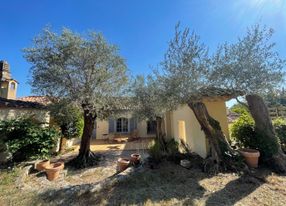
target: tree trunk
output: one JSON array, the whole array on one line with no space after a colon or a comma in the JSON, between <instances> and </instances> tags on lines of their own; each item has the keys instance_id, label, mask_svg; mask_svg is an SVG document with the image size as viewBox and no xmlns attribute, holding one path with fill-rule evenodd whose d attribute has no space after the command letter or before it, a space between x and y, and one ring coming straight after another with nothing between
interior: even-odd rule
<instances>
[{"instance_id":1,"label":"tree trunk","mask_svg":"<svg viewBox=\"0 0 286 206\"><path fill-rule=\"evenodd\" d=\"M270 163L275 169L281 172L286 172L286 156L283 152L280 145L279 140L276 134L270 118L268 109L263 100L260 96L256 95L247 95L246 98L249 108L249 110L255 122L255 130L258 135L259 141L260 142L258 146L262 155L263 160Z\"/></svg>"},{"instance_id":2,"label":"tree trunk","mask_svg":"<svg viewBox=\"0 0 286 206\"><path fill-rule=\"evenodd\" d=\"M62 125L61 127L61 131L62 135L60 139L59 152L60 154L64 152L65 148L66 140L65 136L66 132L67 129L65 125Z\"/></svg>"},{"instance_id":3,"label":"tree trunk","mask_svg":"<svg viewBox=\"0 0 286 206\"><path fill-rule=\"evenodd\" d=\"M211 172L217 173L215 172L223 171L228 169L235 170L242 169L241 166L245 167L245 165L239 164L240 155L232 149L226 139L220 126L219 122L210 116L204 103L200 102L189 102L188 105L194 113L199 123L209 142L210 147L211 151L211 157L205 161L204 171Z\"/></svg>"},{"instance_id":4,"label":"tree trunk","mask_svg":"<svg viewBox=\"0 0 286 206\"><path fill-rule=\"evenodd\" d=\"M91 166L97 164L99 157L99 156L90 151L90 146L92 133L95 121L96 121L96 115L94 115L87 110L84 110L84 125L82 137L80 147L78 156L73 160L71 161L71 165L72 165L78 168L82 168L87 166Z\"/></svg>"},{"instance_id":5,"label":"tree trunk","mask_svg":"<svg viewBox=\"0 0 286 206\"><path fill-rule=\"evenodd\" d=\"M59 151L60 154L64 152L65 151L66 139L64 136L61 136L60 140Z\"/></svg>"},{"instance_id":6,"label":"tree trunk","mask_svg":"<svg viewBox=\"0 0 286 206\"><path fill-rule=\"evenodd\" d=\"M163 149L165 149L166 143L164 139L164 135L162 127L163 122L161 121L164 120L160 117L156 117L156 137L161 145Z\"/></svg>"}]
</instances>

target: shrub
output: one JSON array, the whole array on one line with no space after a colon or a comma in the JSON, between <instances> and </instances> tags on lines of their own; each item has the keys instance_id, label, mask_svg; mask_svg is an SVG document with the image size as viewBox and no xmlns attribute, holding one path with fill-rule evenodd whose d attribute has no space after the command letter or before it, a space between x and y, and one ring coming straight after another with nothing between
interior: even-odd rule
<instances>
[{"instance_id":1,"label":"shrub","mask_svg":"<svg viewBox=\"0 0 286 206\"><path fill-rule=\"evenodd\" d=\"M55 146L57 142L58 137L58 133L55 129L48 127L43 127L40 123L29 117L22 117L17 119L2 121L0 123L0 137L8 146L8 150L12 155L14 161L21 161L30 159L45 158L49 156L51 151Z\"/></svg>"},{"instance_id":2,"label":"shrub","mask_svg":"<svg viewBox=\"0 0 286 206\"><path fill-rule=\"evenodd\" d=\"M164 147L163 149L159 141L157 140L159 139L155 139L153 143L149 146L149 151L148 151L150 156L155 162L159 162L163 159L164 155Z\"/></svg>"},{"instance_id":3,"label":"shrub","mask_svg":"<svg viewBox=\"0 0 286 206\"><path fill-rule=\"evenodd\" d=\"M58 126L61 130L61 132L64 137L68 139L72 138L79 137L82 135L83 131L83 123L84 125L83 115L81 111L78 107L71 103L66 100L62 100L58 102L50 105L49 108L53 120L57 127Z\"/></svg>"},{"instance_id":4,"label":"shrub","mask_svg":"<svg viewBox=\"0 0 286 206\"><path fill-rule=\"evenodd\" d=\"M277 118L273 120L273 124L277 135L279 138L281 145L282 149L286 154L286 119L284 118Z\"/></svg>"},{"instance_id":5,"label":"shrub","mask_svg":"<svg viewBox=\"0 0 286 206\"><path fill-rule=\"evenodd\" d=\"M180 155L179 148L179 144L173 137L172 139L166 142L166 143L163 147L157 139L155 141L149 148L149 154L156 162L160 162L165 156L168 160L175 161L176 161Z\"/></svg>"},{"instance_id":6,"label":"shrub","mask_svg":"<svg viewBox=\"0 0 286 206\"><path fill-rule=\"evenodd\" d=\"M273 154L277 153L277 144L279 143L274 140L272 141L267 140L266 142L265 139L264 134L258 134L255 132L253 119L248 115L245 114L240 116L233 124L231 130L232 137L233 139L237 144L240 148L249 148L256 149L260 151L263 158L267 158L272 156Z\"/></svg>"}]
</instances>

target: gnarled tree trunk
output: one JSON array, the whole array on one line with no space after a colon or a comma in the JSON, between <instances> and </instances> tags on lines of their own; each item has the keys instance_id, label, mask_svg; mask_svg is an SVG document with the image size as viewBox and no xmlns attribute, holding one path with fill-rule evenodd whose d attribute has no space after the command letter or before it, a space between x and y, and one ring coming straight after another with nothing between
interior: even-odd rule
<instances>
[{"instance_id":1,"label":"gnarled tree trunk","mask_svg":"<svg viewBox=\"0 0 286 206\"><path fill-rule=\"evenodd\" d=\"M199 123L209 142L211 151L211 157L206 160L204 170L210 172L216 172L225 170L229 169L234 170L243 169L238 167L242 166L245 167L245 165L241 165L235 164L238 162L240 155L232 149L226 139L220 126L219 122L210 116L204 103L200 102L189 102L188 105L194 113Z\"/></svg>"},{"instance_id":2,"label":"gnarled tree trunk","mask_svg":"<svg viewBox=\"0 0 286 206\"><path fill-rule=\"evenodd\" d=\"M98 156L93 153L90 149L91 138L94 124L96 120L96 115L94 115L87 110L84 110L84 125L82 137L80 147L78 156L73 160L71 162L72 165L79 168L89 166L91 166L97 163L98 161Z\"/></svg>"},{"instance_id":3,"label":"gnarled tree trunk","mask_svg":"<svg viewBox=\"0 0 286 206\"><path fill-rule=\"evenodd\" d=\"M255 122L255 130L257 134L259 134L258 138L264 138L259 141L266 145L263 145L263 149L267 151L260 151L265 154L263 158L264 158L264 161L268 162L277 170L281 172L286 172L286 156L283 152L277 136L275 133L274 128L272 124L272 122L270 118L268 109L263 100L260 96L256 95L247 95L246 98L249 108L249 110Z\"/></svg>"}]
</instances>

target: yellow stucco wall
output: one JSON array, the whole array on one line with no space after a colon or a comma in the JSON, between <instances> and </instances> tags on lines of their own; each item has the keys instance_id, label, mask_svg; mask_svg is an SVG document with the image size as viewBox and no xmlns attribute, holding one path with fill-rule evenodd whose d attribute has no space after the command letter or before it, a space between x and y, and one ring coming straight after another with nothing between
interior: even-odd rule
<instances>
[{"instance_id":1,"label":"yellow stucco wall","mask_svg":"<svg viewBox=\"0 0 286 206\"><path fill-rule=\"evenodd\" d=\"M183 105L176 110L169 113L169 117L170 121L168 124L170 128L167 128L167 135L173 137L178 141L180 134L185 134L185 138L186 142L190 147L192 151L198 154L205 159L209 151L207 141L205 135L201 129L200 125L191 109L187 105ZM205 104L211 116L220 122L222 129L227 137L229 136L228 125L227 126L226 106L224 101L217 101L213 102L209 101L204 101ZM182 129L181 121L183 121L185 126L185 133L180 132L179 129L180 127Z\"/></svg>"},{"instance_id":2,"label":"yellow stucco wall","mask_svg":"<svg viewBox=\"0 0 286 206\"><path fill-rule=\"evenodd\" d=\"M14 119L15 118L25 116L32 116L39 121L46 124L49 124L50 120L50 116L48 111L44 110L36 109L24 109L6 108L0 108L0 120Z\"/></svg>"},{"instance_id":3,"label":"yellow stucco wall","mask_svg":"<svg viewBox=\"0 0 286 206\"><path fill-rule=\"evenodd\" d=\"M18 84L16 81L12 80L9 82L9 84L7 98L10 99L16 99L16 95ZM14 84L14 88L11 87L12 84Z\"/></svg>"},{"instance_id":4,"label":"yellow stucco wall","mask_svg":"<svg viewBox=\"0 0 286 206\"><path fill-rule=\"evenodd\" d=\"M16 81L12 80L11 81L7 82L9 81L4 81L0 83L1 85L0 96L4 98L11 99L16 99L16 95L18 84ZM11 84L14 84L15 85L13 89L11 88Z\"/></svg>"},{"instance_id":5,"label":"yellow stucco wall","mask_svg":"<svg viewBox=\"0 0 286 206\"><path fill-rule=\"evenodd\" d=\"M221 127L223 131L227 138L229 138L229 131L227 119L227 110L226 106L225 101L204 101L204 102L207 107L209 114L218 121L219 121Z\"/></svg>"}]
</instances>

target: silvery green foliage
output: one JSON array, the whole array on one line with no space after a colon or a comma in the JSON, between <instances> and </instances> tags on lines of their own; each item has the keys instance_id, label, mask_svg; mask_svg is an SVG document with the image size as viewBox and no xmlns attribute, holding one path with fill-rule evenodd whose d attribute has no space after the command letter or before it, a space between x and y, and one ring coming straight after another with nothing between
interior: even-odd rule
<instances>
[{"instance_id":1,"label":"silvery green foliage","mask_svg":"<svg viewBox=\"0 0 286 206\"><path fill-rule=\"evenodd\" d=\"M149 75L145 79L144 76L137 76L132 86L132 91L134 98L133 97L134 105L134 115L138 117L140 119L148 119L155 120L157 116L158 117L163 118L165 112L170 108L166 107L168 106L166 97L164 95L164 91L161 87L161 85L154 77Z\"/></svg>"},{"instance_id":2,"label":"silvery green foliage","mask_svg":"<svg viewBox=\"0 0 286 206\"><path fill-rule=\"evenodd\" d=\"M248 94L263 94L268 91L271 90L279 85L283 79L284 74L282 69L285 65L285 61L280 58L278 53L274 50L275 44L270 40L273 34L273 30L257 25L247 29L246 35L242 38L239 38L237 42L233 44L225 44L219 47L216 53L213 57L212 67L213 73L211 78L212 82L219 86L236 90L241 90Z\"/></svg>"},{"instance_id":3,"label":"silvery green foliage","mask_svg":"<svg viewBox=\"0 0 286 206\"><path fill-rule=\"evenodd\" d=\"M86 36L74 33L70 30L66 29L62 30L61 34L56 34L46 27L41 34L34 39L32 47L24 49L24 55L28 62L32 64L31 70L32 76L31 84L33 88L34 92L59 98L65 98L70 100L101 118L108 116L113 111L122 105L119 98L115 98L123 95L124 90L127 83L127 69L124 61L118 53L118 49L115 45L108 44L101 34L93 32L89 32Z\"/></svg>"},{"instance_id":4,"label":"silvery green foliage","mask_svg":"<svg viewBox=\"0 0 286 206\"><path fill-rule=\"evenodd\" d=\"M208 50L204 44L200 43L199 37L194 32L190 33L189 29L187 28L181 31L178 24L175 29L175 37L170 40L168 48L165 54L163 62L161 64L161 70L157 74L159 82L165 86L165 95L169 97L169 100L175 104L185 103L201 98L198 94L199 89L209 86L208 75L209 77L209 69L208 64L209 60L208 55Z\"/></svg>"}]
</instances>

